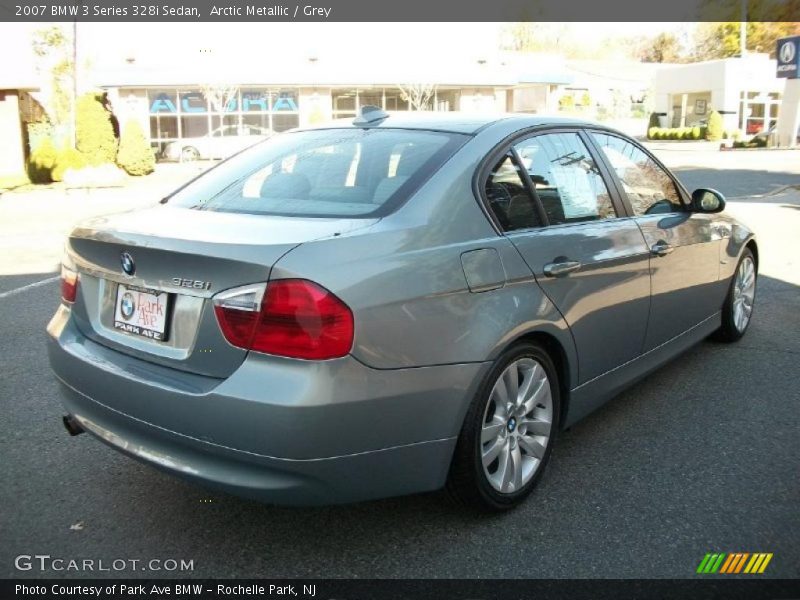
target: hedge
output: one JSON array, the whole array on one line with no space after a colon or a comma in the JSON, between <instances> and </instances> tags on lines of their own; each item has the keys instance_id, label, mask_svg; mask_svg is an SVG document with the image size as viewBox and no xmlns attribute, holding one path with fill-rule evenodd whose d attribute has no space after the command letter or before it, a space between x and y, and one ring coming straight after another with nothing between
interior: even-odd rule
<instances>
[{"instance_id":1,"label":"hedge","mask_svg":"<svg viewBox=\"0 0 800 600\"><path fill-rule=\"evenodd\" d=\"M111 112L107 107L104 94L88 93L78 98L76 113L76 149L82 153L90 165L99 165L107 163L114 163L117 155L117 142L113 116Z\"/></svg>"},{"instance_id":2,"label":"hedge","mask_svg":"<svg viewBox=\"0 0 800 600\"><path fill-rule=\"evenodd\" d=\"M155 158L149 143L137 121L131 120L126 123L122 133L116 163L130 175L139 176L151 173L155 168Z\"/></svg>"},{"instance_id":3,"label":"hedge","mask_svg":"<svg viewBox=\"0 0 800 600\"><path fill-rule=\"evenodd\" d=\"M715 141L723 139L724 131L724 124L722 116L718 111L713 111L709 114L707 132L706 136L708 140Z\"/></svg>"},{"instance_id":4,"label":"hedge","mask_svg":"<svg viewBox=\"0 0 800 600\"><path fill-rule=\"evenodd\" d=\"M697 126L692 127L670 128L649 127L647 135L648 139L655 140L699 140L704 138L706 133L704 127Z\"/></svg>"},{"instance_id":5,"label":"hedge","mask_svg":"<svg viewBox=\"0 0 800 600\"><path fill-rule=\"evenodd\" d=\"M78 170L87 166L88 162L86 157L79 151L73 148L64 148L58 154L54 166L51 172L51 176L52 180L58 182L63 181L65 172L70 169Z\"/></svg>"},{"instance_id":6,"label":"hedge","mask_svg":"<svg viewBox=\"0 0 800 600\"><path fill-rule=\"evenodd\" d=\"M32 152L28 164L28 174L32 183L48 183L52 182L51 173L57 158L57 151L53 142L49 137L44 137Z\"/></svg>"}]
</instances>

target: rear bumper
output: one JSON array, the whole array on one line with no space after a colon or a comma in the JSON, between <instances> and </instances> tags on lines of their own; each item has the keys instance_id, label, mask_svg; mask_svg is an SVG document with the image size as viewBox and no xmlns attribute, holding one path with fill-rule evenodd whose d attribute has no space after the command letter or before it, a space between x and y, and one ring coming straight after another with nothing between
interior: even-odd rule
<instances>
[{"instance_id":1,"label":"rear bumper","mask_svg":"<svg viewBox=\"0 0 800 600\"><path fill-rule=\"evenodd\" d=\"M131 357L88 340L72 325L68 309L62 307L48 326L48 351L53 369L62 385L64 407L86 430L118 450L161 469L216 489L280 504L322 504L346 502L432 490L443 486L463 416L486 364L472 364L383 371L371 369L349 357L335 361L305 362L252 354L229 378L222 380L183 373Z\"/></svg>"}]
</instances>

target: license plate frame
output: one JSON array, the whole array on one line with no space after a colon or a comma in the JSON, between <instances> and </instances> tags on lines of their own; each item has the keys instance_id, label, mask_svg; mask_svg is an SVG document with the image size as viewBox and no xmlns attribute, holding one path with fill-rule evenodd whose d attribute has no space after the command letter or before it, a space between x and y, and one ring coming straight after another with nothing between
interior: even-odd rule
<instances>
[{"instance_id":1,"label":"license plate frame","mask_svg":"<svg viewBox=\"0 0 800 600\"><path fill-rule=\"evenodd\" d=\"M140 338L156 342L164 342L168 341L170 314L171 296L168 292L149 289L118 282L114 296L114 315L113 322L115 330ZM127 301L123 307L123 300Z\"/></svg>"}]
</instances>

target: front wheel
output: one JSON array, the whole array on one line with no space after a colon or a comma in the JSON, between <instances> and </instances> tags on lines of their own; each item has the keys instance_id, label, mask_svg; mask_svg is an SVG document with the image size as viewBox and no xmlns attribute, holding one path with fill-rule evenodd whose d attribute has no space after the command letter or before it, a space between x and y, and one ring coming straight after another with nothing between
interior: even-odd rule
<instances>
[{"instance_id":1,"label":"front wheel","mask_svg":"<svg viewBox=\"0 0 800 600\"><path fill-rule=\"evenodd\" d=\"M486 510L500 511L516 507L531 493L541 475L550 456L558 424L560 401L557 373L548 354L538 344L524 343L512 347L498 359L468 410L457 445L447 484L448 490L457 501Z\"/></svg>"},{"instance_id":2,"label":"front wheel","mask_svg":"<svg viewBox=\"0 0 800 600\"><path fill-rule=\"evenodd\" d=\"M745 249L741 257L735 274L732 280L722 311L722 325L713 336L717 340L725 342L735 342L742 338L750 323L754 306L757 278L757 272L753 254L749 249Z\"/></svg>"}]
</instances>

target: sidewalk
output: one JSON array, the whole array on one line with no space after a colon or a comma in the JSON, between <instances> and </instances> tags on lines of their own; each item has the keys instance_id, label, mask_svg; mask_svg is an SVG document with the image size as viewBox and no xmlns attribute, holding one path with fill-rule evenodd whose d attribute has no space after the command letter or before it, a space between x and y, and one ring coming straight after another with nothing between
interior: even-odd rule
<instances>
[{"instance_id":1,"label":"sidewalk","mask_svg":"<svg viewBox=\"0 0 800 600\"><path fill-rule=\"evenodd\" d=\"M209 162L181 164L159 164L155 173L147 177L131 178L126 186L114 188L68 189L60 185L41 187L32 186L3 193L0 197L0 275L51 273L58 270L63 250L64 239L76 223L91 217L117 213L155 204L168 193L209 167Z\"/></svg>"}]
</instances>

